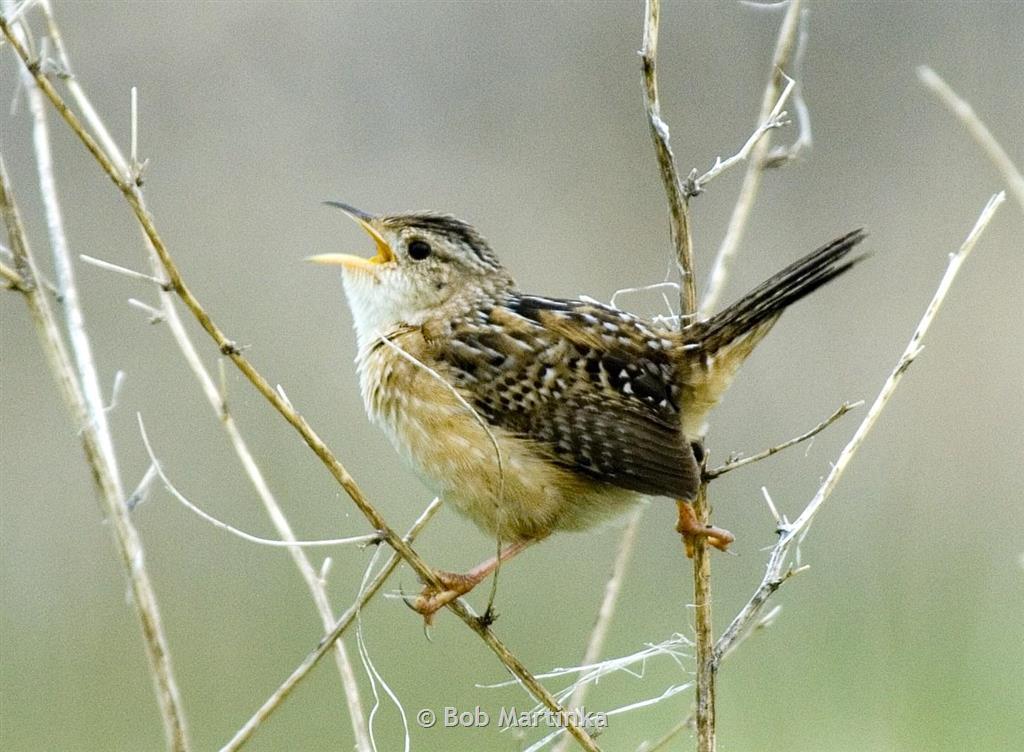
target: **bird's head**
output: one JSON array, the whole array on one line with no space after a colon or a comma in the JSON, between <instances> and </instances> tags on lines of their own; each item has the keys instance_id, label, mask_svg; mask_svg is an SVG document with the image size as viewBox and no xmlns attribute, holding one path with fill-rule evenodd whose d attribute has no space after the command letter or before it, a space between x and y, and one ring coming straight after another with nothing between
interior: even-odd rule
<instances>
[{"instance_id":1,"label":"bird's head","mask_svg":"<svg viewBox=\"0 0 1024 752\"><path fill-rule=\"evenodd\" d=\"M346 254L326 254L310 257L310 262L340 266L345 290L360 340L375 339L401 325L419 326L433 316L446 315L446 304L465 305L482 296L492 296L511 286L513 282L486 242L471 225L448 215L426 212L389 215L372 215L340 202L327 202L332 206L339 208L364 229L376 244L376 254L369 258Z\"/></svg>"}]
</instances>

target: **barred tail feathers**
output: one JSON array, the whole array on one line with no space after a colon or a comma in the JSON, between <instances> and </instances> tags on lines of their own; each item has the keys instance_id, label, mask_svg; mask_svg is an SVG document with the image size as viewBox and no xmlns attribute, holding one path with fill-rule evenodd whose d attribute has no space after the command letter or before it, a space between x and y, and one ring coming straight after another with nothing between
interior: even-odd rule
<instances>
[{"instance_id":1,"label":"barred tail feathers","mask_svg":"<svg viewBox=\"0 0 1024 752\"><path fill-rule=\"evenodd\" d=\"M705 416L719 400L741 364L771 328L786 308L840 275L864 258L860 256L849 258L849 254L867 235L859 229L829 243L787 267L708 320L694 325L690 331L683 331L685 346L690 350L683 378L686 409L683 416L684 433L691 438L703 435Z\"/></svg>"},{"instance_id":2,"label":"barred tail feathers","mask_svg":"<svg viewBox=\"0 0 1024 752\"><path fill-rule=\"evenodd\" d=\"M727 349L740 351L745 356L767 332L786 308L842 274L865 257L848 258L849 254L867 235L862 229L858 229L827 244L790 265L770 278L703 324L699 337L701 349L713 358Z\"/></svg>"}]
</instances>

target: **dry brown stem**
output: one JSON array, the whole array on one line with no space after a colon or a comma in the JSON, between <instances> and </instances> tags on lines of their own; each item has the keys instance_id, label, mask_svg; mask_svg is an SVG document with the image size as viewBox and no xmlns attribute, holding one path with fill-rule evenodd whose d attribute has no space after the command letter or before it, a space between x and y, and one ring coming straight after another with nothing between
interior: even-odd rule
<instances>
[{"instance_id":1,"label":"dry brown stem","mask_svg":"<svg viewBox=\"0 0 1024 752\"><path fill-rule=\"evenodd\" d=\"M131 271L99 260L82 257L92 264L156 283L160 306L150 312L151 320L166 323L188 367L194 373L207 400L216 415L275 528L283 541L295 542L295 538L287 518L270 489L250 450L182 323L174 298L169 292L164 281L153 276ZM131 162L127 161L76 77L72 73L72 66L49 0L38 0L58 63L65 75L66 86L84 119L105 149L119 172L139 188L139 200L145 208L140 178L142 166L137 160L138 121L137 92L132 88ZM351 720L357 752L369 752L371 745L355 676L343 642L337 642L335 656ZM325 629L329 629L333 621L332 609L323 584L304 550L298 546L289 546L289 552L310 592ZM159 274L160 262L148 239L143 234L153 274ZM35 87L28 87L42 107L41 95ZM145 305L136 301L135 306Z\"/></svg>"},{"instance_id":2,"label":"dry brown stem","mask_svg":"<svg viewBox=\"0 0 1024 752\"><path fill-rule=\"evenodd\" d=\"M442 587L434 572L387 522L366 496L346 469L304 418L271 385L242 353L236 343L229 339L190 290L157 230L151 216L142 203L138 186L118 170L105 150L87 130L13 34L6 21L0 19L0 28L40 89L126 199L162 264L170 288L182 301L225 356L230 360L258 391L299 434L349 496L384 542L396 551L414 570L426 584ZM519 660L467 606L462 600L455 600L446 606L477 634L507 668L538 701L555 714L562 716L564 711L550 694L533 676ZM570 718L566 717L567 729L585 750L599 749L590 736Z\"/></svg>"},{"instance_id":3,"label":"dry brown stem","mask_svg":"<svg viewBox=\"0 0 1024 752\"><path fill-rule=\"evenodd\" d=\"M643 72L645 110L669 207L671 235L681 279L680 298L680 320L681 324L697 310L697 298L690 225L687 198L682 187L671 146L668 126L661 118L656 69L658 36L660 17L660 0L646 0L642 47L640 52Z\"/></svg>"},{"instance_id":4,"label":"dry brown stem","mask_svg":"<svg viewBox=\"0 0 1024 752\"><path fill-rule=\"evenodd\" d=\"M141 624L169 750L186 751L189 747L186 723L156 596L147 572L143 547L127 508L121 483L108 451L112 451L112 442L100 438L100 424L95 414L105 412L104 404L91 404L78 379L81 368L93 368L91 361L81 362L76 370L49 302L36 280L40 277L14 199L2 157L0 157L0 205L21 283L18 288L23 294L40 338L40 342L81 439L107 517L110 521L115 544L128 579L134 605Z\"/></svg>"}]
</instances>

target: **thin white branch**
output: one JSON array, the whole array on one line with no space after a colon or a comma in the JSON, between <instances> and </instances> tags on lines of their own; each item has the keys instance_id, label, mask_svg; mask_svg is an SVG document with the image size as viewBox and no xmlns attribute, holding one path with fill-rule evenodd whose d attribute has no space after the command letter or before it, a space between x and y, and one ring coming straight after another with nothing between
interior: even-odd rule
<instances>
[{"instance_id":1,"label":"thin white branch","mask_svg":"<svg viewBox=\"0 0 1024 752\"><path fill-rule=\"evenodd\" d=\"M907 370L922 348L921 342L931 325L961 267L975 246L981 234L990 222L995 212L1005 199L1005 192L1001 191L990 198L971 231L958 251L950 256L949 264L931 301L899 361L887 380L861 425L842 452L816 495L793 524L792 529L785 534L783 538L792 538L809 523L824 501L831 493L850 461L877 420Z\"/></svg>"},{"instance_id":2,"label":"thin white branch","mask_svg":"<svg viewBox=\"0 0 1024 752\"><path fill-rule=\"evenodd\" d=\"M127 302L129 305L142 311L148 315L150 324L158 324L164 322L166 318L164 311L158 309L135 298L129 298Z\"/></svg>"},{"instance_id":3,"label":"thin white branch","mask_svg":"<svg viewBox=\"0 0 1024 752\"><path fill-rule=\"evenodd\" d=\"M968 130L977 143L981 146L1003 177L1016 201L1024 211L1024 176L968 102L957 95L953 90L934 70L927 66L920 66L917 70L918 75L923 84L931 90L956 116Z\"/></svg>"},{"instance_id":4,"label":"thin white branch","mask_svg":"<svg viewBox=\"0 0 1024 752\"><path fill-rule=\"evenodd\" d=\"M700 311L701 318L709 317L717 305L726 284L729 267L742 239L751 210L759 188L771 139L770 133L759 140L750 155L745 176L724 237L716 255L701 304ZM757 122L762 123L766 121L783 87L784 72L788 67L795 46L800 15L800 0L791 0L781 26L772 61L771 74L763 95Z\"/></svg>"},{"instance_id":5,"label":"thin white branch","mask_svg":"<svg viewBox=\"0 0 1024 752\"><path fill-rule=\"evenodd\" d=\"M785 524L785 519L778 511L766 487L762 486L761 491L766 504L776 523L777 528L781 528Z\"/></svg>"},{"instance_id":6,"label":"thin white branch","mask_svg":"<svg viewBox=\"0 0 1024 752\"><path fill-rule=\"evenodd\" d=\"M24 83L33 123L33 141L39 182L70 349L74 356L75 388L64 392L79 428L121 560L129 581L133 603L140 620L168 747L174 750L188 750L189 744L185 716L155 593L146 570L143 546L128 510L95 363L80 304L58 196L46 118L46 104L33 76L27 66L21 66L18 73ZM26 36L22 26L12 27L5 22L13 47ZM3 11L13 11L11 0L3 0ZM45 10L48 0L39 0ZM59 367L59 357L50 362Z\"/></svg>"},{"instance_id":7,"label":"thin white branch","mask_svg":"<svg viewBox=\"0 0 1024 752\"><path fill-rule=\"evenodd\" d=\"M116 409L121 391L126 378L126 373L122 370L118 370L115 374L114 381L112 387L110 400L105 409L108 413Z\"/></svg>"},{"instance_id":8,"label":"thin white branch","mask_svg":"<svg viewBox=\"0 0 1024 752\"><path fill-rule=\"evenodd\" d=\"M760 614L770 597L786 579L799 569L783 573L791 546L802 541L812 520L830 495L891 398L906 371L922 349L922 340L932 323L962 265L972 250L1000 204L1005 200L1005 192L1000 192L990 199L970 232L958 251L950 256L947 268L923 316L904 351L863 420L841 453L815 495L792 524L782 527L778 541L772 549L762 582L752 596L715 643L716 664L750 628L760 620Z\"/></svg>"},{"instance_id":9,"label":"thin white branch","mask_svg":"<svg viewBox=\"0 0 1024 752\"><path fill-rule=\"evenodd\" d=\"M803 95L801 82L803 77L803 60L807 45L809 9L802 8L800 18L797 46L792 67L793 77L798 81L793 94L793 107L795 111L798 131L797 139L790 145L774 147L766 156L764 166L767 170L781 167L799 158L803 152L812 149L813 141L810 112Z\"/></svg>"},{"instance_id":10,"label":"thin white branch","mask_svg":"<svg viewBox=\"0 0 1024 752\"><path fill-rule=\"evenodd\" d=\"M323 560L318 574L318 578L322 585L326 585L329 574L333 564L333 558L328 556Z\"/></svg>"},{"instance_id":11,"label":"thin white branch","mask_svg":"<svg viewBox=\"0 0 1024 752\"><path fill-rule=\"evenodd\" d=\"M782 109L785 103L796 86L795 80L783 73L782 74L787 83L778 99L766 118L758 126L739 151L731 157L723 160L719 157L711 169L699 177L689 180L683 189L691 196L700 194L711 181L733 167L748 159L759 142L769 131L788 125L787 112Z\"/></svg>"},{"instance_id":12,"label":"thin white branch","mask_svg":"<svg viewBox=\"0 0 1024 752\"><path fill-rule=\"evenodd\" d=\"M310 547L377 543L381 539L375 534L369 534L336 539L298 540L276 540L259 537L241 530L212 516L193 503L176 488L165 473L154 452L145 429L141 414L137 414L137 419L143 444L152 465L156 470L165 487L182 505L213 526L249 542L272 547Z\"/></svg>"},{"instance_id":13,"label":"thin white branch","mask_svg":"<svg viewBox=\"0 0 1024 752\"><path fill-rule=\"evenodd\" d=\"M141 272L110 262L103 260L84 254L79 254L80 260L90 265L125 276L130 278L142 280L154 284L163 289L167 287L166 282L152 275Z\"/></svg>"}]
</instances>

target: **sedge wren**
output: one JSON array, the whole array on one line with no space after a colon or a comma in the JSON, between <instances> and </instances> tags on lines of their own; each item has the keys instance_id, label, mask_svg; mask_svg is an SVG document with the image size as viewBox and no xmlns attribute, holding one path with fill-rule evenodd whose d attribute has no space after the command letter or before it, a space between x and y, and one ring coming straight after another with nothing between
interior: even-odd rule
<instances>
[{"instance_id":1,"label":"sedge wren","mask_svg":"<svg viewBox=\"0 0 1024 752\"><path fill-rule=\"evenodd\" d=\"M444 589L427 588L412 605L429 620L440 607L471 589L508 558L555 531L584 529L622 512L649 495L676 499L679 531L690 555L697 536L723 551L734 539L726 530L698 523L691 506L701 479L695 450L708 411L717 403L738 368L786 307L844 272L859 260L848 256L865 235L858 229L798 260L710 319L693 322L676 331L595 301L557 299L524 294L474 227L448 215L425 212L377 216L331 201L359 224L377 244L372 259L338 253L315 256L310 261L339 265L358 340L358 372L366 412L433 491L508 547L466 574L437 573Z\"/></svg>"}]
</instances>

